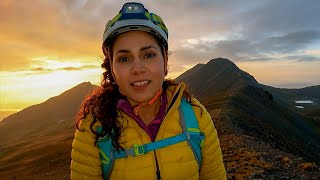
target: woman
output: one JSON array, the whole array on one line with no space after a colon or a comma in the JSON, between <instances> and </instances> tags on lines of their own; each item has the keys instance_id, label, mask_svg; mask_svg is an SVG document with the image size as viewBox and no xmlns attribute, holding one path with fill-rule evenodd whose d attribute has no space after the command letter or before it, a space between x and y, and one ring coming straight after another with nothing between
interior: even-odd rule
<instances>
[{"instance_id":1,"label":"woman","mask_svg":"<svg viewBox=\"0 0 320 180\"><path fill-rule=\"evenodd\" d=\"M168 59L168 34L166 26L160 17L149 12L139 3L126 3L117 16L107 23L103 38L102 50L106 56L102 65L105 70L101 87L96 90L85 100L76 120L77 129L72 146L71 179L175 179L227 179L222 159L222 155L217 134L209 114L199 102L188 94L183 83L179 84L166 79ZM205 136L204 142L201 146L201 151L197 154L189 142L185 141L156 148L149 152L140 149L135 145L155 144L168 139L179 136L187 131L183 126L180 119L183 115L179 111L182 105L183 99L187 100L191 109L187 112L194 112L197 126ZM110 151L120 154L124 152L125 156L118 159L113 159L113 155L106 155L98 145L106 136L112 147ZM111 159L112 165L106 173L105 166ZM129 154L130 149L134 150L133 154Z\"/></svg>"}]
</instances>

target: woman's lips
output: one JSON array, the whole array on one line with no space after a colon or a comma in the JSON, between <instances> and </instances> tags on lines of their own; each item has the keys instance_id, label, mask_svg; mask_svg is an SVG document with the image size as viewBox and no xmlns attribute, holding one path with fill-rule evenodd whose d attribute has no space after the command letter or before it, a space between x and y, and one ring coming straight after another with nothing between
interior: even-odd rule
<instances>
[{"instance_id":1,"label":"woman's lips","mask_svg":"<svg viewBox=\"0 0 320 180\"><path fill-rule=\"evenodd\" d=\"M145 80L143 81L138 81L131 83L132 86L136 86L140 87L145 85L149 83L151 81Z\"/></svg>"},{"instance_id":2,"label":"woman's lips","mask_svg":"<svg viewBox=\"0 0 320 180\"><path fill-rule=\"evenodd\" d=\"M131 85L134 89L141 90L146 89L151 81L147 80L143 80L145 81L137 81L129 84L131 84Z\"/></svg>"}]
</instances>

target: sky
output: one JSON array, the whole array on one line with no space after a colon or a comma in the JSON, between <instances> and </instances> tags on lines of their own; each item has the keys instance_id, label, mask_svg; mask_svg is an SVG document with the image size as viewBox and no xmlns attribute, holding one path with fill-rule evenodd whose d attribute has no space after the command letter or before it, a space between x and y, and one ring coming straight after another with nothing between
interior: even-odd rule
<instances>
[{"instance_id":1,"label":"sky","mask_svg":"<svg viewBox=\"0 0 320 180\"><path fill-rule=\"evenodd\" d=\"M299 88L315 85L320 85L320 0L261 0L257 1L251 0L179 0L147 0L142 2L149 11L161 16L169 30L169 49L172 53L169 57L169 78L174 78L198 63L206 63L210 60L219 57L227 58L234 62L238 67L254 76L259 83L282 88ZM59 94L83 82L100 83L103 70L100 67L103 56L101 49L102 34L104 30L105 23L116 15L126 1L118 0L32 0L0 0L0 120L9 114L18 111L31 105L40 103L51 97Z\"/></svg>"}]
</instances>

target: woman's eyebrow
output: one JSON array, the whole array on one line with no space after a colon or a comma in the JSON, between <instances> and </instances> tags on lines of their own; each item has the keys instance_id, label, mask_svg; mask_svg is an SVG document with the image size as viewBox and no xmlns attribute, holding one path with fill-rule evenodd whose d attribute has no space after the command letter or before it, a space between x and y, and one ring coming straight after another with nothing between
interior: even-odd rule
<instances>
[{"instance_id":1,"label":"woman's eyebrow","mask_svg":"<svg viewBox=\"0 0 320 180\"><path fill-rule=\"evenodd\" d=\"M118 50L116 53L116 54L121 53L126 53L131 51L127 50L123 50L125 49L121 50Z\"/></svg>"},{"instance_id":2,"label":"woman's eyebrow","mask_svg":"<svg viewBox=\"0 0 320 180\"><path fill-rule=\"evenodd\" d=\"M140 48L140 51L142 51L146 50L150 48L153 48L157 50L157 48L151 45L149 46L147 46Z\"/></svg>"},{"instance_id":3,"label":"woman's eyebrow","mask_svg":"<svg viewBox=\"0 0 320 180\"><path fill-rule=\"evenodd\" d=\"M157 50L159 50L157 48L151 45L149 46L147 46L140 48L140 51L143 51L148 49L153 48ZM116 54L121 53L127 53L131 51L124 49L120 49L122 50L118 50L116 53Z\"/></svg>"}]
</instances>

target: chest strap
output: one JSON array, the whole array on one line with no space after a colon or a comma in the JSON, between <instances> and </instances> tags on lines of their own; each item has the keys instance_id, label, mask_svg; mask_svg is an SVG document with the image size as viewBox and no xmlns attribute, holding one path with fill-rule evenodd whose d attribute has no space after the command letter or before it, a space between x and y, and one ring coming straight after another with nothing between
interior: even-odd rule
<instances>
[{"instance_id":1,"label":"chest strap","mask_svg":"<svg viewBox=\"0 0 320 180\"><path fill-rule=\"evenodd\" d=\"M154 142L142 145L139 145L135 144L134 146L121 151L114 151L113 154L113 158L116 159L129 157L133 157L145 154L152 151L169 146L175 144L195 138L199 139L201 141L204 137L205 136L201 133L195 133L187 131L184 132L184 133L171 137Z\"/></svg>"}]
</instances>

